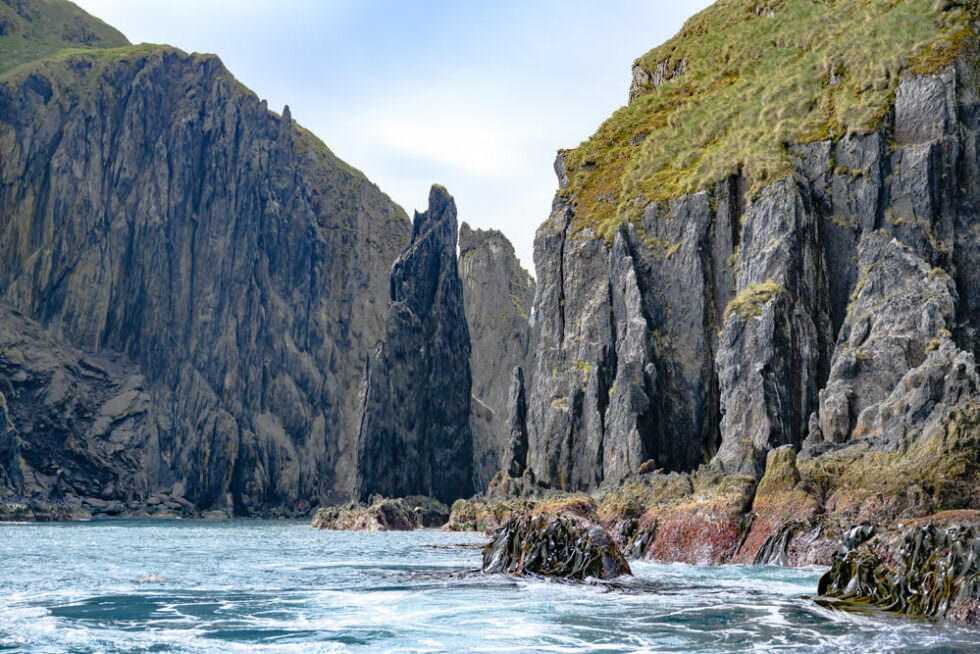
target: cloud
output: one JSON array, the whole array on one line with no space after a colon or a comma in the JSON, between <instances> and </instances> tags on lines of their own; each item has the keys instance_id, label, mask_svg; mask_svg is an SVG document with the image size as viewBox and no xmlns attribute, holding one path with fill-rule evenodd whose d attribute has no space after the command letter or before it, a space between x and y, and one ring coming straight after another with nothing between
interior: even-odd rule
<instances>
[{"instance_id":1,"label":"cloud","mask_svg":"<svg viewBox=\"0 0 980 654\"><path fill-rule=\"evenodd\" d=\"M500 124L475 117L434 114L430 113L425 115L399 116L387 116L377 120L375 132L369 136L376 140L377 147L388 149L392 154L422 159L441 165L458 168L470 174L492 177L506 176L519 154Z\"/></svg>"}]
</instances>

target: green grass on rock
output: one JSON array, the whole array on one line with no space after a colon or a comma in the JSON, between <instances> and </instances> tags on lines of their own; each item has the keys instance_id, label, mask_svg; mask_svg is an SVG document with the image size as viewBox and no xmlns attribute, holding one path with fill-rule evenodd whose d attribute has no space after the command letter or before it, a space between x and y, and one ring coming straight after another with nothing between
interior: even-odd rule
<instances>
[{"instance_id":1,"label":"green grass on rock","mask_svg":"<svg viewBox=\"0 0 980 654\"><path fill-rule=\"evenodd\" d=\"M690 19L676 36L636 61L652 77L657 70L683 71L654 88L652 84L605 122L589 140L565 154L570 183L564 194L575 205L576 229L591 227L608 239L620 221L636 218L646 204L698 191L739 172L747 177L754 191L793 172L787 146L874 131L888 114L902 75L934 72L952 63L966 43L976 39L970 22L978 12L976 1L919 0L721 0Z\"/></svg>"}]
</instances>

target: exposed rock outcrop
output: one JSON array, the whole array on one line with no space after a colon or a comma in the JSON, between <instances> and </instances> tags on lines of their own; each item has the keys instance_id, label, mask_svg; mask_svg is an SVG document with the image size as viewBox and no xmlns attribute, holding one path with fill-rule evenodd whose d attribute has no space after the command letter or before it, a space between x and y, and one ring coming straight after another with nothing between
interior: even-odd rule
<instances>
[{"instance_id":1,"label":"exposed rock outcrop","mask_svg":"<svg viewBox=\"0 0 980 654\"><path fill-rule=\"evenodd\" d=\"M926 77L907 75L898 85L892 112L875 132L791 147L792 177L754 188L739 174L700 192L660 202L629 201L641 209L609 233L598 232L568 189L569 173L563 153L556 164L560 186L551 217L539 228L534 246L539 283L534 378L528 395L529 469L551 487L584 490L619 483L651 460L664 471L691 471L708 462L721 473L762 478L768 452L788 444L810 457L857 443L875 450L899 452L918 440L931 441L954 407L976 400L976 275L980 262L975 225L980 215L980 163L977 158L980 108L974 62L968 50L947 69Z\"/></svg>"},{"instance_id":2,"label":"exposed rock outcrop","mask_svg":"<svg viewBox=\"0 0 980 654\"><path fill-rule=\"evenodd\" d=\"M144 376L126 357L113 353L87 354L51 337L40 326L0 302L0 372L4 396L0 404L0 479L3 483L2 495L31 498L41 502L62 502L70 506L98 509L110 503L147 497L157 481L151 463L159 448L158 413L153 412Z\"/></svg>"},{"instance_id":3,"label":"exposed rock outcrop","mask_svg":"<svg viewBox=\"0 0 980 654\"><path fill-rule=\"evenodd\" d=\"M508 429L509 439L504 450L503 465L502 469L511 477L519 477L523 475L527 468L528 437L527 432L527 407L525 381L522 367L514 367L508 397Z\"/></svg>"},{"instance_id":4,"label":"exposed rock outcrop","mask_svg":"<svg viewBox=\"0 0 980 654\"><path fill-rule=\"evenodd\" d=\"M329 530L384 531L403 531L424 528L434 528L443 526L448 521L449 511L446 506L432 499L423 497L391 498L376 498L369 504L349 504L318 509L312 519L311 525L315 528Z\"/></svg>"},{"instance_id":5,"label":"exposed rock outcrop","mask_svg":"<svg viewBox=\"0 0 980 654\"><path fill-rule=\"evenodd\" d=\"M7 399L25 463L23 495L37 499L68 491L116 501L147 498L156 490L181 498L195 506L255 515L282 509L302 513L317 504L351 497L361 399L365 354L380 340L391 264L408 241L410 227L404 212L367 180L292 121L287 107L280 117L230 75L215 56L189 55L169 47L143 45L85 50L21 65L0 79L0 298L47 330L59 342L83 352L73 358L112 361L112 369L56 362L26 371L33 386ZM79 407L80 415L60 413L59 405ZM26 2L23 6L58 9L54 4Z\"/></svg>"},{"instance_id":6,"label":"exposed rock outcrop","mask_svg":"<svg viewBox=\"0 0 980 654\"><path fill-rule=\"evenodd\" d=\"M912 616L943 617L970 624L980 623L980 518L975 511L945 513L877 533L871 526L859 526L849 531L836 554L831 568L819 581L819 593L831 607L864 610L873 607Z\"/></svg>"},{"instance_id":7,"label":"exposed rock outcrop","mask_svg":"<svg viewBox=\"0 0 980 654\"><path fill-rule=\"evenodd\" d=\"M469 335L463 308L463 295L456 259L457 228L455 203L443 187L431 187L428 211L415 214L410 246L399 256L391 271L390 294L383 340L369 359L358 445L356 495L363 500L374 493L388 496L427 495L448 503L472 493L473 445L470 424L471 388Z\"/></svg>"},{"instance_id":8,"label":"exposed rock outcrop","mask_svg":"<svg viewBox=\"0 0 980 654\"><path fill-rule=\"evenodd\" d=\"M530 343L529 317L534 296L535 284L529 273L521 267L510 242L497 230L474 230L464 221L459 232L459 274L462 281L465 310L471 339L472 394L480 406L475 409L473 427L474 485L477 490L485 490L491 478L498 470L509 466L505 451L511 438L508 401L514 367L526 366ZM489 409L489 416L480 416L482 407Z\"/></svg>"},{"instance_id":9,"label":"exposed rock outcrop","mask_svg":"<svg viewBox=\"0 0 980 654\"><path fill-rule=\"evenodd\" d=\"M485 548L483 556L483 572L520 575L540 575L565 579L583 580L587 578L607 579L631 573L630 567L611 536L597 523L587 507L579 503L574 502L562 506L544 507L539 511L511 518L496 534L493 541Z\"/></svg>"},{"instance_id":10,"label":"exposed rock outcrop","mask_svg":"<svg viewBox=\"0 0 980 654\"><path fill-rule=\"evenodd\" d=\"M686 57L690 51L713 57L720 33L761 19L746 2L708 8L666 45L637 60L629 104L605 123L591 140L555 160L559 187L550 216L535 235L538 284L532 382L528 389L528 476L551 488L594 493L600 519L629 556L706 563L829 564L838 540L864 521L887 525L945 510L974 507L980 496L980 382L975 357L980 350L980 239L980 86L976 6L900 4L876 7L871 22L893 9L927 22L937 35L956 33L958 40L926 55L919 49L874 88L888 93L861 95L876 111L861 127L842 118L792 141L725 152L724 176L707 170L698 148L713 148L739 130L744 115L716 130L717 141L697 142L688 130L709 115L690 109L729 81L701 90L690 72L715 64ZM794 2L777 9L773 26L792 23ZM834 106L837 91L821 88L813 94ZM832 67L830 84L854 84ZM722 181L704 183L695 172L704 170ZM494 488L517 489L502 478Z\"/></svg>"}]
</instances>

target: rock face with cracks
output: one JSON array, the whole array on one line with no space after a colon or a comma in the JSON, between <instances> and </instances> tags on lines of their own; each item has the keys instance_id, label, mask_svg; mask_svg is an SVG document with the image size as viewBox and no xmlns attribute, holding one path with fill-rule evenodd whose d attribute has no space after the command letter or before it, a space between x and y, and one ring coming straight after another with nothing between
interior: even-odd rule
<instances>
[{"instance_id":1,"label":"rock face with cracks","mask_svg":"<svg viewBox=\"0 0 980 654\"><path fill-rule=\"evenodd\" d=\"M408 241L410 225L402 209L291 119L288 107L279 116L233 78L216 56L190 55L169 47L122 43L75 43L72 50L24 63L0 76L0 301L43 328L56 343L49 357L8 354L28 379L12 368L2 388L22 455L6 479L24 500L45 501L62 493L107 502L142 501L159 490L201 508L259 515L282 511L302 514L317 504L348 499L352 493L365 357L381 337L391 264ZM79 11L68 3L24 1L13 19L19 32L0 35L4 48L42 36L51 11Z\"/></svg>"},{"instance_id":2,"label":"rock face with cracks","mask_svg":"<svg viewBox=\"0 0 980 654\"><path fill-rule=\"evenodd\" d=\"M650 202L635 185L622 221L601 232L587 212L599 210L575 195L574 177L602 167L600 161L570 172L567 152L558 156L559 189L550 218L536 232L535 255L538 280L532 383L528 389L528 468L544 485L570 491L603 489L648 470L689 473L706 464L723 474L762 478L769 452L786 444L801 453L801 466L814 471L831 457L890 456L947 447L946 426L978 400L975 356L980 348L980 278L980 158L980 89L975 29L949 65L927 75L904 74L880 123L872 130L786 147L793 174L766 184L735 174L696 193ZM953 486L971 474L964 468L950 482ZM935 486L925 493L951 492ZM644 106L638 97L629 110Z\"/></svg>"},{"instance_id":3,"label":"rock face with cracks","mask_svg":"<svg viewBox=\"0 0 980 654\"><path fill-rule=\"evenodd\" d=\"M430 192L428 210L415 216L410 245L397 259L391 271L390 300L386 313L384 337L368 361L362 417L358 438L357 478L356 493L362 500L373 494L389 496L427 495L447 503L473 493L472 467L470 337L463 309L463 293L456 260L457 224L455 202L443 188L435 185Z\"/></svg>"},{"instance_id":4,"label":"rock face with cracks","mask_svg":"<svg viewBox=\"0 0 980 654\"><path fill-rule=\"evenodd\" d=\"M474 488L485 491L492 475L510 465L506 452L511 436L509 400L515 367L525 367L530 347L531 330L529 322L535 287L533 278L521 266L509 241L500 231L473 229L464 221L459 232L459 275L462 281L465 310L472 346L470 365L472 373L472 392L474 399L473 424Z\"/></svg>"}]
</instances>

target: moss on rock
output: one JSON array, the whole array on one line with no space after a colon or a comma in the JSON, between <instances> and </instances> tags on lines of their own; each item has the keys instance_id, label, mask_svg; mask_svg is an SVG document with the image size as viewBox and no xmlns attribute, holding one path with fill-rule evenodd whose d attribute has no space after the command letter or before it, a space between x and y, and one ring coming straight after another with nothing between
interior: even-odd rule
<instances>
[{"instance_id":1,"label":"moss on rock","mask_svg":"<svg viewBox=\"0 0 980 654\"><path fill-rule=\"evenodd\" d=\"M755 190L793 174L789 146L874 131L888 115L898 83L905 75L931 73L947 66L976 40L970 23L978 11L976 3L930 2L923 0L840 0L828 3L809 0L721 0L690 19L675 37L636 60L630 104L613 114L590 139L564 154L568 183L561 193L574 205L576 228L592 227L596 234L613 235L609 226L636 217L650 201L664 201L707 188L733 174L743 174Z\"/></svg>"}]
</instances>

